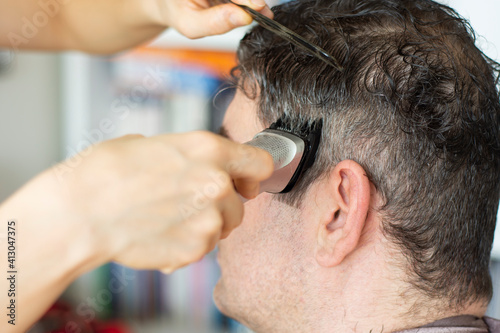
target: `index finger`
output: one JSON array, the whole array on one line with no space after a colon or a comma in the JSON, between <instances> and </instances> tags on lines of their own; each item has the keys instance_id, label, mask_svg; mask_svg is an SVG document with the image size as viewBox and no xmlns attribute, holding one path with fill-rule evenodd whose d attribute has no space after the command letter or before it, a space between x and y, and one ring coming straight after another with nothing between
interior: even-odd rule
<instances>
[{"instance_id":1,"label":"index finger","mask_svg":"<svg viewBox=\"0 0 500 333\"><path fill-rule=\"evenodd\" d=\"M210 163L227 172L233 180L241 180L249 182L260 182L270 177L274 170L274 163L270 154L266 151L255 147L237 143L214 133L199 131L174 135L170 134L165 134L172 145L177 147L187 156L195 162L202 163Z\"/></svg>"},{"instance_id":2,"label":"index finger","mask_svg":"<svg viewBox=\"0 0 500 333\"><path fill-rule=\"evenodd\" d=\"M212 134L214 136L212 144L213 153L209 154L211 162L229 174L238 193L250 200L259 194L260 183L270 177L274 170L274 162L272 156L266 151L257 147L238 143L226 137ZM210 148L210 144L206 147Z\"/></svg>"},{"instance_id":3,"label":"index finger","mask_svg":"<svg viewBox=\"0 0 500 333\"><path fill-rule=\"evenodd\" d=\"M202 36L225 33L237 27L247 25L251 23L253 19L247 12L237 5L243 5L253 9L270 18L274 18L274 14L266 4L264 0L234 0L234 3L231 3L227 0L208 0L210 7L194 13L197 17L195 22L205 22L205 25L195 24L191 25L190 29L196 31L191 31L192 35L197 36ZM207 27L209 32L207 34Z\"/></svg>"}]
</instances>

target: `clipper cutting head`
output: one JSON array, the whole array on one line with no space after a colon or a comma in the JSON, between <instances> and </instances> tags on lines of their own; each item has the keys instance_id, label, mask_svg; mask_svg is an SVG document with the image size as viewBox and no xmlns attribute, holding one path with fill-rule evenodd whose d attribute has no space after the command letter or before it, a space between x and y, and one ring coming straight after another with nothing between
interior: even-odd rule
<instances>
[{"instance_id":1,"label":"clipper cutting head","mask_svg":"<svg viewBox=\"0 0 500 333\"><path fill-rule=\"evenodd\" d=\"M313 164L315 160L321 137L322 129L322 119L320 119L302 124L293 130L289 118L284 115L280 118L268 128L258 134L250 141L245 144L263 149L269 152L273 158L274 164L274 171L271 177L260 184L261 192L278 193L286 193L291 191L294 186L302 176Z\"/></svg>"}]
</instances>

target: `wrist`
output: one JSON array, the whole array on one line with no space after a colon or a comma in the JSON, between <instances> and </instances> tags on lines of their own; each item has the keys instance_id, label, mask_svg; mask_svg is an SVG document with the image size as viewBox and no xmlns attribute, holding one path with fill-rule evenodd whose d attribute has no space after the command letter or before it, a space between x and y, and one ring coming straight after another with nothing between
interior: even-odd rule
<instances>
[{"instance_id":1,"label":"wrist","mask_svg":"<svg viewBox=\"0 0 500 333\"><path fill-rule=\"evenodd\" d=\"M65 190L64 181L57 180L53 172L49 170L39 175L24 186L0 206L0 221L15 220L18 227L19 259L20 268L28 281L32 279L49 284L55 283L68 284L82 274L106 262L106 258L96 244L91 226L86 223L82 217L72 212L71 206L68 202L69 197Z\"/></svg>"},{"instance_id":2,"label":"wrist","mask_svg":"<svg viewBox=\"0 0 500 333\"><path fill-rule=\"evenodd\" d=\"M70 284L74 280L82 274L100 265L106 261L92 245L92 236L90 229L73 217L65 207L65 201L61 194L61 186L53 181L55 177L53 172L46 171L31 181L19 190L0 206L0 225L6 232L8 222L15 220L15 254L14 269L18 272L16 283L19 294L17 301L17 306L23 312L16 324L19 330L25 331L32 325Z\"/></svg>"},{"instance_id":3,"label":"wrist","mask_svg":"<svg viewBox=\"0 0 500 333\"><path fill-rule=\"evenodd\" d=\"M129 13L127 13L127 16L132 17L137 20L139 20L138 24L139 23L144 26L155 27L159 28L164 29L168 28L171 24L169 14L172 10L169 8L169 3L173 1L157 0L144 0L142 1L137 1L133 2L133 6L129 7Z\"/></svg>"}]
</instances>

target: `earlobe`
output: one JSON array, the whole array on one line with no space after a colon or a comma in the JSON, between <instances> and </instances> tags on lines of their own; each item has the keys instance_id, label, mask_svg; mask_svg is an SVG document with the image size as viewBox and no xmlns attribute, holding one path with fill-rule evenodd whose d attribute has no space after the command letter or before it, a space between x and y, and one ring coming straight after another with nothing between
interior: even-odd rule
<instances>
[{"instance_id":1,"label":"earlobe","mask_svg":"<svg viewBox=\"0 0 500 333\"><path fill-rule=\"evenodd\" d=\"M370 183L363 168L356 162L349 160L344 160L337 165L326 180L322 190L327 199L324 201L324 206L320 216L316 257L318 264L325 267L333 267L340 264L345 258L357 248L368 214L370 203Z\"/></svg>"}]
</instances>

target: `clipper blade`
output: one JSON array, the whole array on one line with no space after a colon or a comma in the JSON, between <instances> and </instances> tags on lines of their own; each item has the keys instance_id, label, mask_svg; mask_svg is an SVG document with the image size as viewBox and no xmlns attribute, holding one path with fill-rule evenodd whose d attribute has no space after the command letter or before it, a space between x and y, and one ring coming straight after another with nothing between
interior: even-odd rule
<instances>
[{"instance_id":1,"label":"clipper blade","mask_svg":"<svg viewBox=\"0 0 500 333\"><path fill-rule=\"evenodd\" d=\"M268 128L258 134L250 141L245 144L260 148L269 152L273 159L274 163L274 171L271 177L260 184L260 192L279 193L285 193L290 192L303 175L314 163L321 138L322 128L322 118L311 122L305 122L299 126L292 126L289 118L284 115L280 118Z\"/></svg>"}]
</instances>

